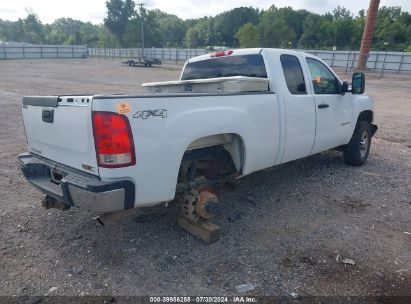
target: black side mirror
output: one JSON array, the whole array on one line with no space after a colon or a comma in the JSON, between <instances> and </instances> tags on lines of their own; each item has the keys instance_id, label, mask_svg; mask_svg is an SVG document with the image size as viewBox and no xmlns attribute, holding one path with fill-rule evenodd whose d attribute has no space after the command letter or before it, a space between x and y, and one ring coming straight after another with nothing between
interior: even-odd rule
<instances>
[{"instance_id":1,"label":"black side mirror","mask_svg":"<svg viewBox=\"0 0 411 304\"><path fill-rule=\"evenodd\" d=\"M349 92L349 87L347 82L345 81L344 81L341 86L341 95L343 95L347 92Z\"/></svg>"},{"instance_id":2,"label":"black side mirror","mask_svg":"<svg viewBox=\"0 0 411 304\"><path fill-rule=\"evenodd\" d=\"M352 79L352 94L363 94L365 90L365 77L364 73L360 72L357 72L353 74Z\"/></svg>"}]
</instances>

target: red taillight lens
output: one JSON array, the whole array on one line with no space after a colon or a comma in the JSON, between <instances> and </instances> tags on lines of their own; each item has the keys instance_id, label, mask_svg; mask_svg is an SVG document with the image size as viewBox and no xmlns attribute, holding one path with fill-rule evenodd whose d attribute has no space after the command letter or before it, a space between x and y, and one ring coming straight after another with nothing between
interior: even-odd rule
<instances>
[{"instance_id":1,"label":"red taillight lens","mask_svg":"<svg viewBox=\"0 0 411 304\"><path fill-rule=\"evenodd\" d=\"M227 51L221 51L213 53L210 54L210 57L220 57L232 55L234 51L233 50L229 50Z\"/></svg>"},{"instance_id":2,"label":"red taillight lens","mask_svg":"<svg viewBox=\"0 0 411 304\"><path fill-rule=\"evenodd\" d=\"M111 112L93 112L93 124L95 145L97 156L97 160L99 167L114 168L132 166L136 164L133 138L129 122L126 116Z\"/></svg>"}]
</instances>

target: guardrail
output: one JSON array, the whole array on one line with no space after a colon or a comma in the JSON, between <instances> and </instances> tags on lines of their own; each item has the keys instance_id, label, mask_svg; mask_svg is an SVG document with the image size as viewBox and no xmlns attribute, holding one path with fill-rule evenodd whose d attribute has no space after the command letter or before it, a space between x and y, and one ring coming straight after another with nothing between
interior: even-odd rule
<instances>
[{"instance_id":1,"label":"guardrail","mask_svg":"<svg viewBox=\"0 0 411 304\"><path fill-rule=\"evenodd\" d=\"M68 58L88 58L88 51L86 46L76 46L46 45L12 45L0 44L0 59L39 59Z\"/></svg>"},{"instance_id":2,"label":"guardrail","mask_svg":"<svg viewBox=\"0 0 411 304\"><path fill-rule=\"evenodd\" d=\"M411 73L411 53L403 52L374 51L369 54L367 66L370 71L378 72L382 76L384 72ZM321 58L331 66L345 69L347 73L356 67L359 55L359 51L333 51L311 50L303 50ZM210 51L203 49L182 49L160 48L148 48L144 50L144 55L149 58L157 58L163 61L176 62L174 63L185 61L193 57L209 53ZM89 56L95 57L112 58L138 58L142 56L142 49L134 48L121 49L117 48L89 48Z\"/></svg>"}]
</instances>

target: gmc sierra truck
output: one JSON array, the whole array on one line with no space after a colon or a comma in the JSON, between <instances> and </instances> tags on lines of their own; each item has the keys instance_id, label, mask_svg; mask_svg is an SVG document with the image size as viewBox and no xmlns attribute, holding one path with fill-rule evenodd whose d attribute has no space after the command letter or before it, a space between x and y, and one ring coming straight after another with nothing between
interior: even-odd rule
<instances>
[{"instance_id":1,"label":"gmc sierra truck","mask_svg":"<svg viewBox=\"0 0 411 304\"><path fill-rule=\"evenodd\" d=\"M29 151L19 155L22 171L29 182L47 195L49 203L65 207L79 207L103 213L154 205L172 200L188 193L193 197L184 208L186 215L208 217L207 201L213 196L211 189L203 199L201 190L228 179L236 179L251 173L331 149L338 149L343 152L347 165L360 166L366 162L370 148L371 138L378 128L374 124L373 99L364 92L365 79L363 73L353 73L352 85L342 81L324 61L312 55L297 51L264 48L222 51L193 58L186 62L179 81L145 84L145 95L33 96L23 98L22 110Z\"/></svg>"}]
</instances>

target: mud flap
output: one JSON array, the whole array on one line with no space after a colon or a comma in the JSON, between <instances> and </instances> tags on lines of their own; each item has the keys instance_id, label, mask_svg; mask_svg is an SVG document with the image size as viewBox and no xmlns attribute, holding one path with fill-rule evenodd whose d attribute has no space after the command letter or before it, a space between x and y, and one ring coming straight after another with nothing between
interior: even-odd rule
<instances>
[{"instance_id":1,"label":"mud flap","mask_svg":"<svg viewBox=\"0 0 411 304\"><path fill-rule=\"evenodd\" d=\"M374 124L371 124L371 136L372 138L377 131L378 129L378 126Z\"/></svg>"}]
</instances>

